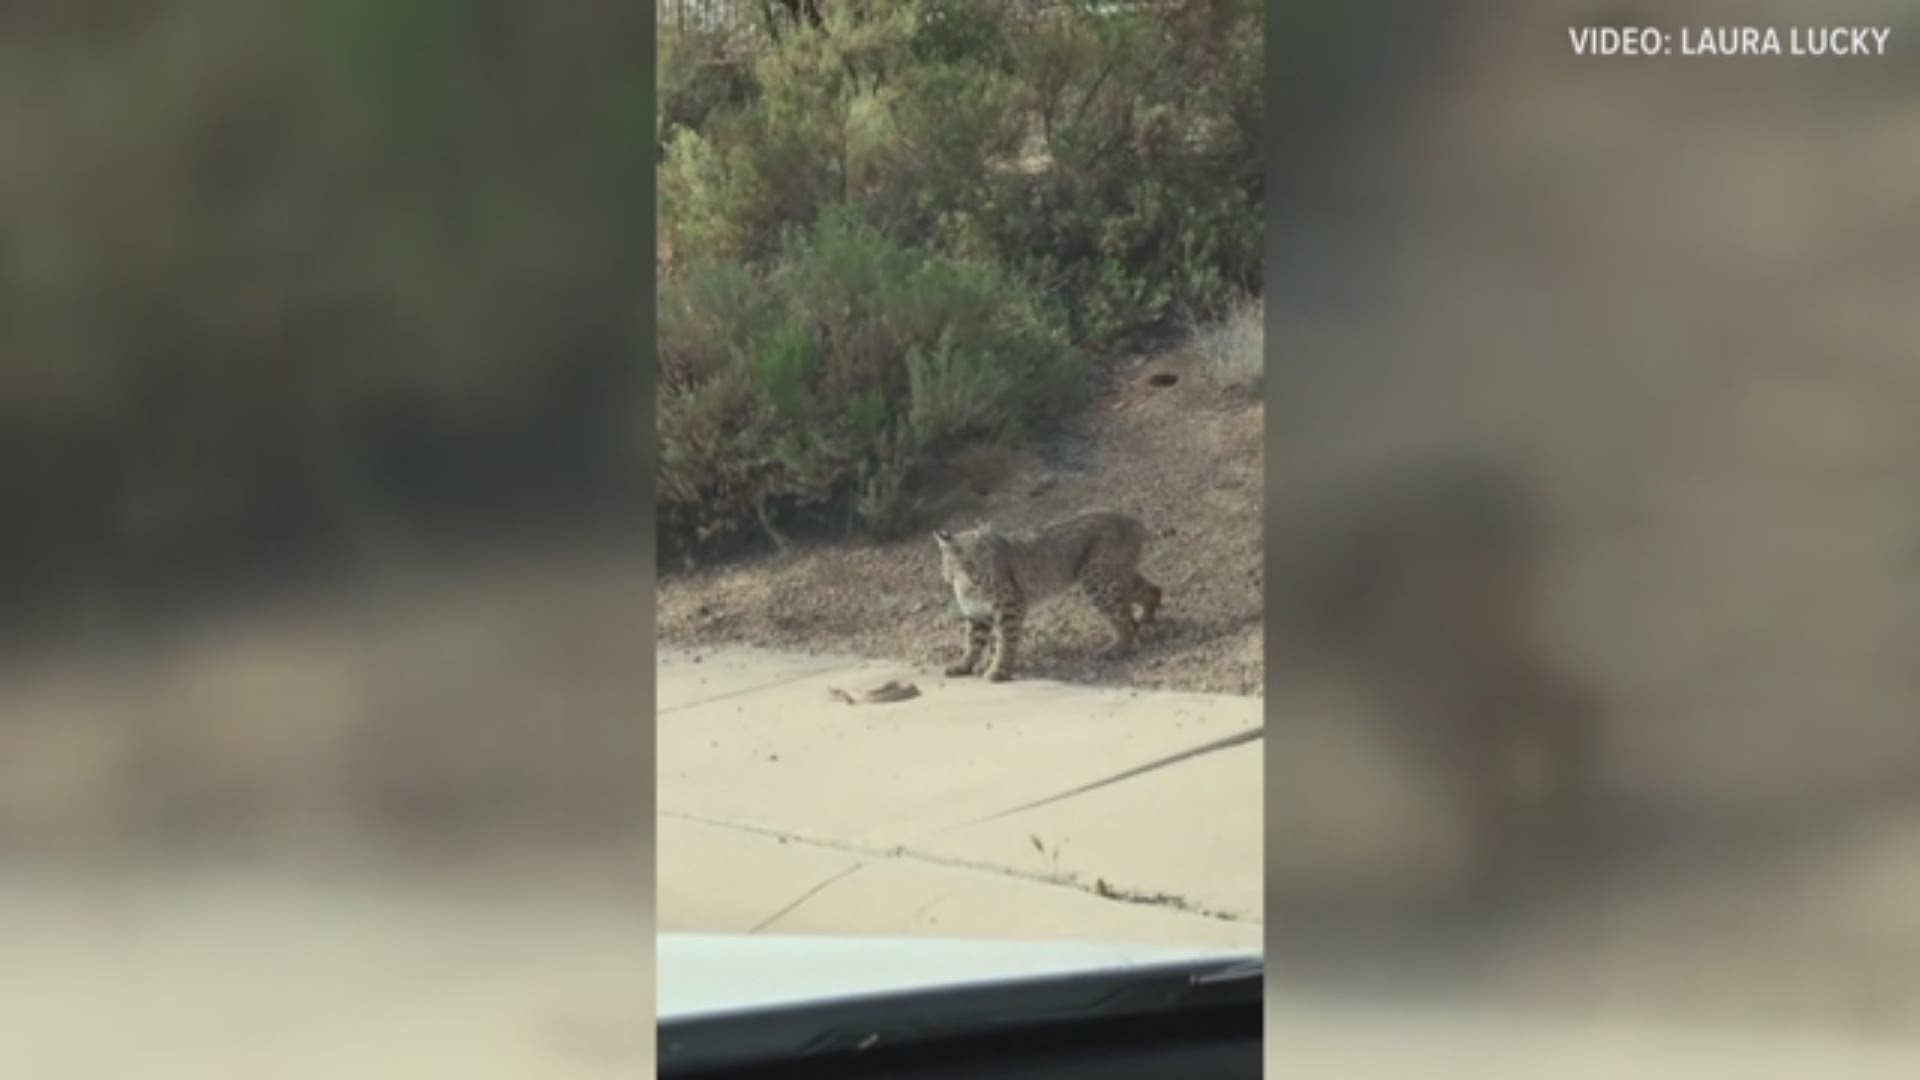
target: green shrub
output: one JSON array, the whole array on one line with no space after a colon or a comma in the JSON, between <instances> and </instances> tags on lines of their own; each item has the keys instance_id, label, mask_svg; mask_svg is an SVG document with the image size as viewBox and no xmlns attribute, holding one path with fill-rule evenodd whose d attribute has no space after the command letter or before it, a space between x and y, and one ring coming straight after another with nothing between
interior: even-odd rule
<instances>
[{"instance_id":1,"label":"green shrub","mask_svg":"<svg viewBox=\"0 0 1920 1080\"><path fill-rule=\"evenodd\" d=\"M662 508L669 532L686 521L691 543L757 526L777 537L780 520L840 510L883 534L913 519L928 459L972 445L1019 439L1083 400L1089 388L1087 351L1125 348L1190 323L1220 317L1260 285L1263 227L1261 9L1253 0L1195 0L1117 11L1079 2L1040 11L990 0L896 0L831 6L826 30L791 27L746 53L693 34L665 46L660 224L671 258L661 291L662 440L686 432L686 448L663 447Z\"/></svg>"},{"instance_id":2,"label":"green shrub","mask_svg":"<svg viewBox=\"0 0 1920 1080\"><path fill-rule=\"evenodd\" d=\"M826 33L795 30L736 65L729 100L669 136L663 164L661 222L677 258L768 259L788 226L811 223L827 206L850 204L900 242L996 261L1058 296L1074 315L1076 334L1091 345L1123 345L1194 319L1223 315L1235 297L1258 291L1263 241L1261 10L1253 0L1201 0L1115 11L1071 4L1037 17L989 0L899 0L858 6L864 17L840 16Z\"/></svg>"},{"instance_id":3,"label":"green shrub","mask_svg":"<svg viewBox=\"0 0 1920 1080\"><path fill-rule=\"evenodd\" d=\"M763 282L744 263L705 261L664 281L657 295L657 326L656 333L658 384L663 395L686 391L709 380L738 359L772 325L773 313Z\"/></svg>"},{"instance_id":4,"label":"green shrub","mask_svg":"<svg viewBox=\"0 0 1920 1080\"><path fill-rule=\"evenodd\" d=\"M1081 355L1069 345L1059 316L992 265L970 264L900 245L847 208L833 208L809 230L792 234L775 261L746 284L741 268L707 268L669 279L662 291L662 355L678 373L659 399L661 514L672 539L699 543L758 527L778 537L778 522L843 512L878 533L893 533L914 519L914 476L927 455L974 441L1006 438L1074 405L1087 380ZM731 327L704 340L704 348L683 347L692 327Z\"/></svg>"}]
</instances>

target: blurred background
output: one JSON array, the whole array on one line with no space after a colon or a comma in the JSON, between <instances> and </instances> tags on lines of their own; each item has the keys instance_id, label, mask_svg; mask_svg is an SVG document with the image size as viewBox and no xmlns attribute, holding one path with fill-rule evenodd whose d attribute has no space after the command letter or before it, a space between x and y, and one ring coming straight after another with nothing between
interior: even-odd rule
<instances>
[{"instance_id":1,"label":"blurred background","mask_svg":"<svg viewBox=\"0 0 1920 1080\"><path fill-rule=\"evenodd\" d=\"M481 1075L634 1075L643 1056L651 793L646 428L640 386L651 196L651 9L595 0L547 6L462 0L45 0L0 4L0 916L8 1035L0 1038L0 1071L10 1076L335 1075L376 1062Z\"/></svg>"},{"instance_id":2,"label":"blurred background","mask_svg":"<svg viewBox=\"0 0 1920 1080\"><path fill-rule=\"evenodd\" d=\"M1565 886L1444 935L1344 956L1340 974L1433 993L1612 1022L1622 1018L1899 1041L1920 1036L1916 835L1920 835L1920 590L1920 437L1910 413L1920 382L1920 195L1906 178L1920 154L1920 4L1836 3L1456 4L1438 34L1426 5L1407 5L1403 22L1341 31L1329 4L1317 40L1346 42L1348 84L1370 90L1359 113L1329 80L1291 84L1325 108L1310 126L1303 108L1274 167L1293 187L1277 204L1269 261L1269 542L1320 504L1306 501L1467 454L1514 475L1540 523L1534 648L1585 692L1592 709L1593 836L1567 860ZM1588 25L1820 27L1890 26L1889 55L1869 58L1597 59L1573 56L1567 28ZM1269 904L1284 901L1288 852L1275 839L1301 807L1269 772ZM1375 887L1421 893L1439 879L1405 861L1376 867ZM1407 811L1380 858L1426 851ZM1285 718L1288 691L1269 668L1271 716ZM1358 785L1342 798L1386 800ZM1481 1044L1473 1068L1502 1056Z\"/></svg>"}]
</instances>

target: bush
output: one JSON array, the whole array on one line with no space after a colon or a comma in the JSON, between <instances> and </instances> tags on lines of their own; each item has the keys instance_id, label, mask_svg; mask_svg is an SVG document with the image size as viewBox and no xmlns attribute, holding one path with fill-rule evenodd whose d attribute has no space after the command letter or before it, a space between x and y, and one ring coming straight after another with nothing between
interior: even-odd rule
<instances>
[{"instance_id":1,"label":"bush","mask_svg":"<svg viewBox=\"0 0 1920 1080\"><path fill-rule=\"evenodd\" d=\"M758 527L779 538L781 521L840 517L890 535L914 520L913 480L929 456L975 441L1007 439L1074 405L1086 382L1080 354L1069 346L1060 317L991 265L973 264L901 245L849 210L826 213L809 231L793 233L772 265L759 271L710 263L670 278L662 288L659 501L668 540L704 542Z\"/></svg>"},{"instance_id":2,"label":"bush","mask_svg":"<svg viewBox=\"0 0 1920 1080\"><path fill-rule=\"evenodd\" d=\"M666 259L661 290L662 502L666 527L694 543L757 523L776 536L781 518L841 507L882 532L912 518L915 480L928 456L974 442L1017 437L1086 395L1085 353L1135 346L1196 321L1218 319L1259 288L1263 237L1261 8L1251 0L1190 0L1129 7L1076 2L1041 9L993 0L900 0L831 6L824 30L791 25L742 55L738 38L698 31L668 42L659 218Z\"/></svg>"},{"instance_id":3,"label":"bush","mask_svg":"<svg viewBox=\"0 0 1920 1080\"><path fill-rule=\"evenodd\" d=\"M667 46L676 68L707 73L674 78L672 100L700 100L662 113L669 130L662 170L661 226L676 257L763 259L776 249L782 228L812 221L826 206L848 202L900 241L996 259L1063 298L1088 344L1117 346L1167 330L1185 319L1216 317L1239 295L1258 291L1263 239L1261 12L1253 0L1200 0L1119 8L1067 5L1038 16L993 0L900 0L896 3L834 6L841 14L824 34L796 29L739 63L727 64L710 37L692 36ZM685 58L705 41L715 52L704 69ZM728 92L689 89L720 84Z\"/></svg>"}]
</instances>

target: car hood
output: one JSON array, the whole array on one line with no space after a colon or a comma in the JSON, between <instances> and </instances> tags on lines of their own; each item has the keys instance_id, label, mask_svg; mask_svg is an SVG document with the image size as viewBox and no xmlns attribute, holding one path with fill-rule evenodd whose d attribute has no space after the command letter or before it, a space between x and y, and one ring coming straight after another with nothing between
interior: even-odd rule
<instances>
[{"instance_id":1,"label":"car hood","mask_svg":"<svg viewBox=\"0 0 1920 1080\"><path fill-rule=\"evenodd\" d=\"M1223 965L1261 960L1259 951L1082 943L878 937L661 934L657 946L658 1015L661 1021L862 996L1195 961L1220 961Z\"/></svg>"}]
</instances>

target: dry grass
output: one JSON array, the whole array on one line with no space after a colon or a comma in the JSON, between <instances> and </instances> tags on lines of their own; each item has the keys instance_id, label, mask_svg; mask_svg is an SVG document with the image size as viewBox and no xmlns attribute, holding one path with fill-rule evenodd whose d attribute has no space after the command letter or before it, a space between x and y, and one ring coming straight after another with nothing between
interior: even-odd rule
<instances>
[{"instance_id":1,"label":"dry grass","mask_svg":"<svg viewBox=\"0 0 1920 1080\"><path fill-rule=\"evenodd\" d=\"M1251 297L1242 301L1226 318L1215 324L1194 328L1189 347L1197 358L1202 370L1222 388L1258 395L1262 387L1264 371L1265 321L1264 303L1261 297Z\"/></svg>"}]
</instances>

